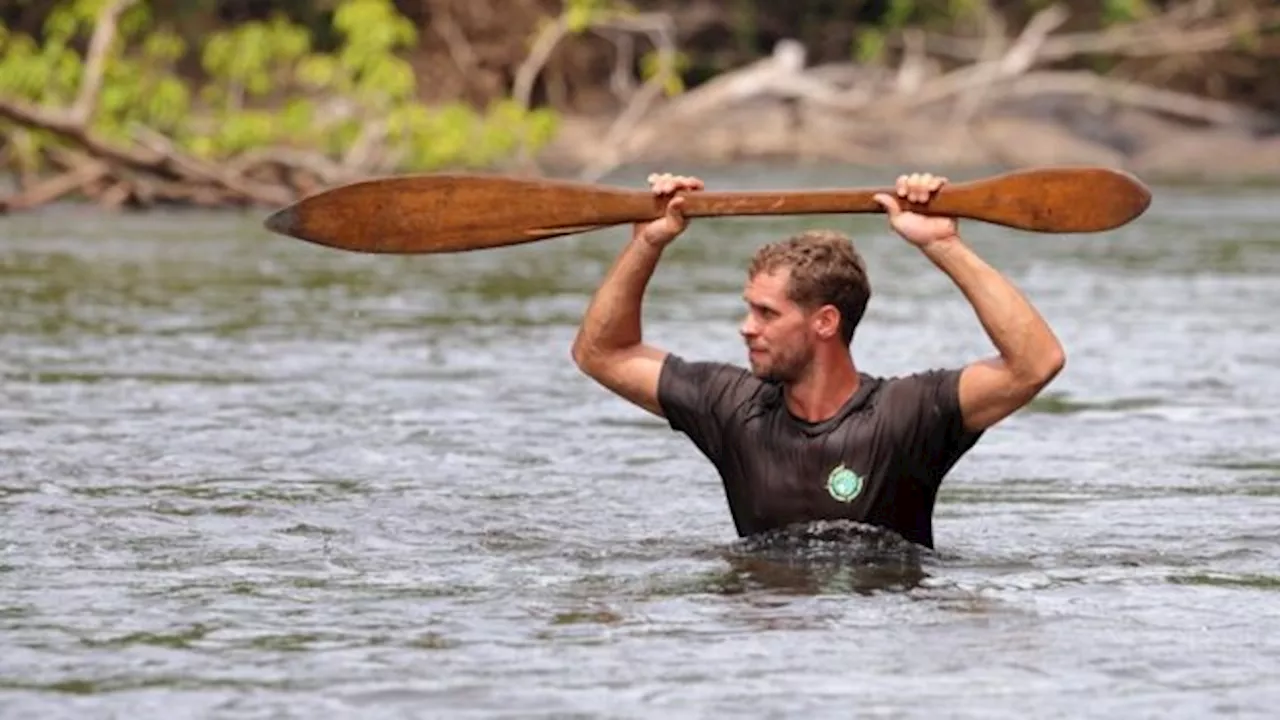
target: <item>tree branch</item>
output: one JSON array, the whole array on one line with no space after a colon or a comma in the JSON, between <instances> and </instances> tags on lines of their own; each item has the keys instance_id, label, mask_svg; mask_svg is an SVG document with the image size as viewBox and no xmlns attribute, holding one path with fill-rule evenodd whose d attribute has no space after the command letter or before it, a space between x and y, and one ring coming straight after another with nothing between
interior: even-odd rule
<instances>
[{"instance_id":1,"label":"tree branch","mask_svg":"<svg viewBox=\"0 0 1280 720\"><path fill-rule=\"evenodd\" d=\"M528 54L517 70L513 81L512 98L524 109L530 108L534 82L561 40L569 31L567 20L563 16L543 27L536 37Z\"/></svg>"},{"instance_id":2,"label":"tree branch","mask_svg":"<svg viewBox=\"0 0 1280 720\"><path fill-rule=\"evenodd\" d=\"M626 160L626 155L621 150L624 138L633 132L644 116L661 96L665 88L677 73L676 62L675 29L670 17L662 14L654 14L630 19L624 30L643 32L651 36L658 52L658 66L654 74L641 87L614 121L605 135L603 151L581 173L582 179L591 181L599 178Z\"/></svg>"},{"instance_id":3,"label":"tree branch","mask_svg":"<svg viewBox=\"0 0 1280 720\"><path fill-rule=\"evenodd\" d=\"M110 0L102 9L98 15L85 60L83 73L77 97L69 112L71 122L81 125L87 124L96 105L105 69L106 60L117 31L118 20L121 14L137 0Z\"/></svg>"},{"instance_id":4,"label":"tree branch","mask_svg":"<svg viewBox=\"0 0 1280 720\"><path fill-rule=\"evenodd\" d=\"M433 13L433 20L431 24L439 37L443 40L451 58L461 73L467 75L476 71L480 66L476 53L458 24L454 19L450 8L446 4L444 8L437 8L438 13Z\"/></svg>"}]
</instances>

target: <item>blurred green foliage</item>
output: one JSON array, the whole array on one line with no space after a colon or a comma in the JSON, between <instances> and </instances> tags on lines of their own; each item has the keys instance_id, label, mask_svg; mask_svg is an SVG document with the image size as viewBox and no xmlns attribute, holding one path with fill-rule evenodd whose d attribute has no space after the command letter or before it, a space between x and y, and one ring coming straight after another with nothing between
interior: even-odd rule
<instances>
[{"instance_id":1,"label":"blurred green foliage","mask_svg":"<svg viewBox=\"0 0 1280 720\"><path fill-rule=\"evenodd\" d=\"M317 50L311 30L279 13L201 35L195 48L145 2L135 2L120 18L116 40L108 55L92 129L107 139L125 140L140 126L165 134L179 146L205 159L222 159L250 149L272 145L316 149L341 158L369 127L382 128L384 150L398 159L398 170L424 170L445 166L482 166L548 141L555 129L556 115L545 109L527 110L506 99L479 110L460 103L429 107L417 101L414 72L403 52L416 44L418 31L388 0L341 0L330 17L338 41L332 51ZM0 25L0 96L63 108L75 99L85 67L83 49L105 0L66 0L55 5L42 24L39 40ZM41 133L19 132L23 140L13 143L26 163L35 163L42 146L55 140ZM179 62L192 53L199 60L199 82L180 71Z\"/></svg>"}]
</instances>

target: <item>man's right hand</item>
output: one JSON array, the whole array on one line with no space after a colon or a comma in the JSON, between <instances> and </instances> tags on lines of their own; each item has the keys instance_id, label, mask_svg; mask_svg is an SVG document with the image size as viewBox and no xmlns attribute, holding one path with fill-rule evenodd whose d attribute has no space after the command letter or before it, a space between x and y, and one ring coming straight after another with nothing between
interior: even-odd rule
<instances>
[{"instance_id":1,"label":"man's right hand","mask_svg":"<svg viewBox=\"0 0 1280 720\"><path fill-rule=\"evenodd\" d=\"M683 215L682 208L685 199L679 194L683 191L697 191L703 189L703 182L696 177L665 174L651 174L648 178L652 193L661 201L665 201L665 215L649 223L636 223L633 236L656 247L664 247L681 234L687 226L689 220Z\"/></svg>"}]
</instances>

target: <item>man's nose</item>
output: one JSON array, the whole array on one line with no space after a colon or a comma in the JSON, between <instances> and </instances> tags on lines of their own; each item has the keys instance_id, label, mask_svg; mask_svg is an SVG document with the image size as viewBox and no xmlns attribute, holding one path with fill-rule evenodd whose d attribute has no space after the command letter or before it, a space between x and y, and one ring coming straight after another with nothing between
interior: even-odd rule
<instances>
[{"instance_id":1,"label":"man's nose","mask_svg":"<svg viewBox=\"0 0 1280 720\"><path fill-rule=\"evenodd\" d=\"M755 322L749 314L745 316L740 325L740 333L745 337L757 336L758 332Z\"/></svg>"}]
</instances>

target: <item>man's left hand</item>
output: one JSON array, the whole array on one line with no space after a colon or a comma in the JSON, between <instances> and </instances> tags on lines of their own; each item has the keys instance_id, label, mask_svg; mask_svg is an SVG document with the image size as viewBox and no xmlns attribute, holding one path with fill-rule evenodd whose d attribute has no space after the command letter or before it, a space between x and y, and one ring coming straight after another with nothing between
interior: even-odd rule
<instances>
[{"instance_id":1,"label":"man's left hand","mask_svg":"<svg viewBox=\"0 0 1280 720\"><path fill-rule=\"evenodd\" d=\"M903 210L896 198L902 198L914 203L926 203L948 180L944 177L914 173L916 174L898 176L895 189L897 197L884 193L875 194L875 199L885 210L889 217L890 226L907 241L918 247L922 248L936 242L948 242L956 239L958 234L958 223L954 217L931 216Z\"/></svg>"}]
</instances>

